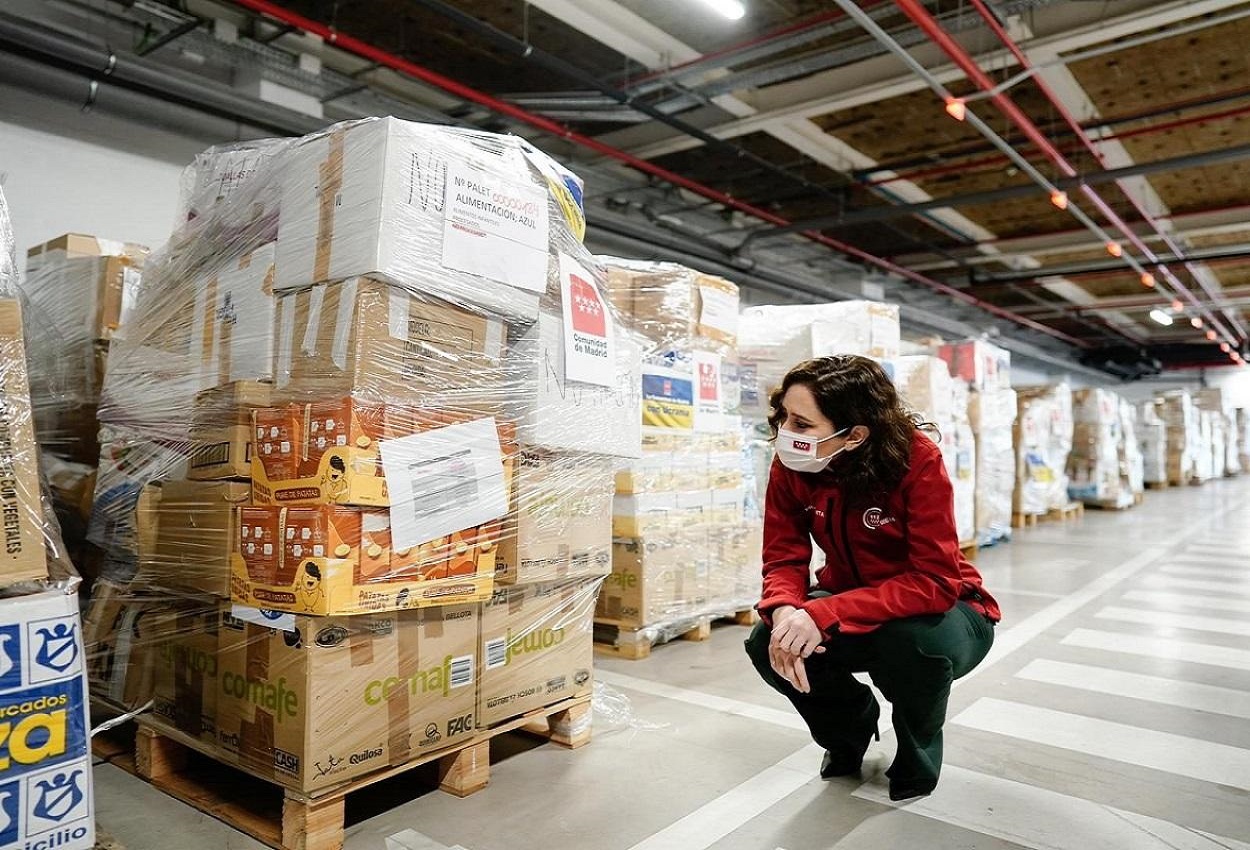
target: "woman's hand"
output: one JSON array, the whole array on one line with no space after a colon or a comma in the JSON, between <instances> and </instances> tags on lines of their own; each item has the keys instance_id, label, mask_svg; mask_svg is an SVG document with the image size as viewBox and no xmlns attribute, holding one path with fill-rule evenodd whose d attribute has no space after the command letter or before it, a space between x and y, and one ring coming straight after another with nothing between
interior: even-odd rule
<instances>
[{"instance_id":1,"label":"woman's hand","mask_svg":"<svg viewBox=\"0 0 1250 850\"><path fill-rule=\"evenodd\" d=\"M771 646L796 657L807 658L814 652L824 652L822 645L824 638L819 628L806 610L784 606L774 612L774 625L771 635Z\"/></svg>"},{"instance_id":2,"label":"woman's hand","mask_svg":"<svg viewBox=\"0 0 1250 850\"><path fill-rule=\"evenodd\" d=\"M803 657L794 655L780 649L776 645L770 644L769 649L770 664L775 672L782 677L801 693L810 693L810 686L806 674Z\"/></svg>"}]
</instances>

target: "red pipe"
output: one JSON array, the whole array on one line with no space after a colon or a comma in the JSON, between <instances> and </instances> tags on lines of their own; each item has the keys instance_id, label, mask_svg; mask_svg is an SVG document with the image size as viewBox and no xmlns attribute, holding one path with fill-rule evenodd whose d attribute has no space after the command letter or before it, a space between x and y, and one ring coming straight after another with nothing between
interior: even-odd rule
<instances>
[{"instance_id":1,"label":"red pipe","mask_svg":"<svg viewBox=\"0 0 1250 850\"><path fill-rule=\"evenodd\" d=\"M322 38L333 46L420 80L456 96L586 148L732 209L738 210L767 223L782 227L791 224L789 220L661 167L548 119L485 93L401 57L265 0L233 0L234 4ZM801 235L813 241L929 288L963 303L978 307L992 314L1080 348L1090 348L1089 343L910 270L816 231L804 231Z\"/></svg>"},{"instance_id":2,"label":"red pipe","mask_svg":"<svg viewBox=\"0 0 1250 850\"><path fill-rule=\"evenodd\" d=\"M975 76L970 75L984 91L993 90L994 84L969 55L948 35L916 0L895 0L902 9L928 32L936 30L944 38L940 45L960 64L956 54L975 70ZM1076 172L1057 150L1053 148L1028 117L1006 95L998 94L991 98L1069 177ZM1035 74L1033 81L1075 135L1100 164L1105 164L1101 152L1042 78ZM1082 192L1125 237L1145 256L1153 262L1158 258L1090 186L1082 186ZM1032 70L1031 63L983 0L969 0L991 30L1016 58L1022 69ZM1122 185L1118 182L1121 191L1141 216L1162 238L1174 255L1181 256L1185 254ZM1202 310L1199 300L1169 269L1162 268L1165 278L1198 309ZM1207 319L1232 343L1240 344L1240 337L1229 331L1211 310L1206 310ZM1194 276L1204 293L1214 301L1217 297L1203 283L1192 263L1185 261L1184 265ZM918 17L925 19L929 25L920 24Z\"/></svg>"}]
</instances>

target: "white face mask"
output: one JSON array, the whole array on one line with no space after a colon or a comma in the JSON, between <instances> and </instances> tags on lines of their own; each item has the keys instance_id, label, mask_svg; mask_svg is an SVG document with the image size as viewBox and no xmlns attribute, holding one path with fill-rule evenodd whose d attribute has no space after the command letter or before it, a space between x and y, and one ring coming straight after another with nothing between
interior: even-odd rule
<instances>
[{"instance_id":1,"label":"white face mask","mask_svg":"<svg viewBox=\"0 0 1250 850\"><path fill-rule=\"evenodd\" d=\"M837 455L847 450L846 445L826 457L817 457L818 445L848 432L852 428L846 428L826 437L817 439L779 428L776 441L776 449L777 455L782 464L793 471L814 473L823 471Z\"/></svg>"}]
</instances>

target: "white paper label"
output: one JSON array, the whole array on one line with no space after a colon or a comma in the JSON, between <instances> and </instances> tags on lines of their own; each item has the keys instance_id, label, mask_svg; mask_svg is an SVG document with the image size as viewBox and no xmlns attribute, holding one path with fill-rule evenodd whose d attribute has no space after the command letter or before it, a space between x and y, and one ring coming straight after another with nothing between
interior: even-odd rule
<instances>
[{"instance_id":1,"label":"white paper label","mask_svg":"<svg viewBox=\"0 0 1250 850\"><path fill-rule=\"evenodd\" d=\"M119 318L119 327L124 330L128 323L133 320L133 312L135 308L142 280L141 273L136 269L127 266L123 272L122 302Z\"/></svg>"},{"instance_id":2,"label":"white paper label","mask_svg":"<svg viewBox=\"0 0 1250 850\"><path fill-rule=\"evenodd\" d=\"M561 254L559 258L563 316L565 376L566 380L583 382L605 387L614 387L616 383L613 323L602 295L595 285L593 276L569 255Z\"/></svg>"},{"instance_id":3,"label":"white paper label","mask_svg":"<svg viewBox=\"0 0 1250 850\"><path fill-rule=\"evenodd\" d=\"M409 297L407 292L396 287L388 287L389 301L388 317L389 335L392 339L407 340L410 311Z\"/></svg>"},{"instance_id":4,"label":"white paper label","mask_svg":"<svg viewBox=\"0 0 1250 850\"><path fill-rule=\"evenodd\" d=\"M731 336L737 336L739 319L739 297L710 286L700 286L701 308L699 323L720 331Z\"/></svg>"},{"instance_id":5,"label":"white paper label","mask_svg":"<svg viewBox=\"0 0 1250 850\"><path fill-rule=\"evenodd\" d=\"M720 431L723 426L723 404L721 390L721 355L696 350L693 355L695 380L694 393L695 416L694 421L694 429L698 431Z\"/></svg>"},{"instance_id":6,"label":"white paper label","mask_svg":"<svg viewBox=\"0 0 1250 850\"><path fill-rule=\"evenodd\" d=\"M340 285L340 301L336 317L336 321L332 352L332 361L341 370L346 368L347 349L354 318L358 283L357 279L352 279Z\"/></svg>"},{"instance_id":7,"label":"white paper label","mask_svg":"<svg viewBox=\"0 0 1250 850\"><path fill-rule=\"evenodd\" d=\"M296 631L295 616L294 614L234 604L231 612L233 617L239 620L272 629L290 632Z\"/></svg>"},{"instance_id":8,"label":"white paper label","mask_svg":"<svg viewBox=\"0 0 1250 850\"><path fill-rule=\"evenodd\" d=\"M316 356L316 345L321 319L321 314L326 292L326 285L318 285L313 287L310 293L310 302L307 326L306 326L300 350L305 354L311 356Z\"/></svg>"},{"instance_id":9,"label":"white paper label","mask_svg":"<svg viewBox=\"0 0 1250 850\"><path fill-rule=\"evenodd\" d=\"M473 274L538 293L546 291L548 256L548 213L545 193L541 188L517 182L474 168L463 162L450 162L447 168L442 263L445 267Z\"/></svg>"},{"instance_id":10,"label":"white paper label","mask_svg":"<svg viewBox=\"0 0 1250 850\"><path fill-rule=\"evenodd\" d=\"M295 301L294 297L281 298L280 326L278 348L278 358L276 382L279 388L289 385L292 368L293 342L295 319Z\"/></svg>"},{"instance_id":11,"label":"white paper label","mask_svg":"<svg viewBox=\"0 0 1250 850\"><path fill-rule=\"evenodd\" d=\"M380 445L383 469L391 500L390 514L393 546L397 549L409 549L431 540L499 518L507 513L508 505L500 446L494 417L436 429L409 437L383 441Z\"/></svg>"}]
</instances>

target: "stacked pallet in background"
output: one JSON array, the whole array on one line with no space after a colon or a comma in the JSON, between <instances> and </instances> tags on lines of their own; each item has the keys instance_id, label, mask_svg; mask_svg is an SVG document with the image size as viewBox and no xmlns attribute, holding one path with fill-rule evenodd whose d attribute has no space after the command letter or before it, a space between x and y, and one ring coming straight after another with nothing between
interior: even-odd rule
<instances>
[{"instance_id":1,"label":"stacked pallet in background","mask_svg":"<svg viewBox=\"0 0 1250 850\"><path fill-rule=\"evenodd\" d=\"M88 850L95 845L94 800L84 653L77 592L79 578L65 557L52 507L41 496L26 348L32 334L24 332L12 231L4 195L0 191L0 468L6 471L0 497L5 518L6 550L0 561L0 840L5 848L59 848L63 850ZM31 305L28 312L39 315L39 307Z\"/></svg>"},{"instance_id":2,"label":"stacked pallet in background","mask_svg":"<svg viewBox=\"0 0 1250 850\"><path fill-rule=\"evenodd\" d=\"M1236 428L1238 435L1238 458L1240 468L1244 471L1250 472L1250 409L1244 408L1237 408L1235 412Z\"/></svg>"},{"instance_id":3,"label":"stacked pallet in background","mask_svg":"<svg viewBox=\"0 0 1250 850\"><path fill-rule=\"evenodd\" d=\"M283 841L319 820L317 848L341 842L343 794L432 758L442 761L445 788L464 794L484 785L492 734L550 715L567 722L553 738L578 745L589 737L592 617L599 588L611 565L611 484L622 459L640 455L639 345L613 315L603 270L581 244L580 181L518 139L385 119L347 123L276 147L220 199L198 201L188 223L148 265L129 324L115 344L100 412L112 448L101 458L93 531L114 556L91 601L92 669L100 694L122 710L153 700L153 718L142 720L141 746L192 748L286 790Z\"/></svg>"},{"instance_id":4,"label":"stacked pallet in background","mask_svg":"<svg viewBox=\"0 0 1250 850\"><path fill-rule=\"evenodd\" d=\"M1199 413L1189 393L1183 389L1165 393L1156 398L1155 407L1167 428L1167 480L1173 486L1183 486L1198 480L1198 466L1201 437L1201 425Z\"/></svg>"},{"instance_id":5,"label":"stacked pallet in background","mask_svg":"<svg viewBox=\"0 0 1250 850\"><path fill-rule=\"evenodd\" d=\"M1132 508L1140 489L1140 460L1141 454L1135 436L1131 431L1133 423L1125 418L1124 411L1133 409L1115 393L1101 389L1082 389L1073 394L1074 433L1073 447L1068 466L1071 496L1091 506L1114 509Z\"/></svg>"},{"instance_id":6,"label":"stacked pallet in background","mask_svg":"<svg viewBox=\"0 0 1250 850\"><path fill-rule=\"evenodd\" d=\"M1219 478L1238 474L1242 468L1240 457L1236 412L1220 388L1204 388L1194 394L1194 402L1203 415L1209 414L1211 433L1211 478Z\"/></svg>"},{"instance_id":7,"label":"stacked pallet in background","mask_svg":"<svg viewBox=\"0 0 1250 850\"><path fill-rule=\"evenodd\" d=\"M1054 385L1021 389L1018 393L1019 412L1013 435L1016 453L1016 483L1013 501L1013 520L1018 527L1054 511L1063 512L1069 505L1067 466L1073 443L1074 429L1071 388L1065 383Z\"/></svg>"},{"instance_id":8,"label":"stacked pallet in background","mask_svg":"<svg viewBox=\"0 0 1250 850\"><path fill-rule=\"evenodd\" d=\"M676 265L602 258L608 269L610 299L625 325L643 341L642 398L642 457L626 466L616 477L613 523L612 571L600 596L596 619L601 639L628 656L646 654L652 644L686 633L705 634L708 619L751 611L758 594L762 526L756 517L747 518L742 469L743 442L738 375L738 288L730 282Z\"/></svg>"},{"instance_id":9,"label":"stacked pallet in background","mask_svg":"<svg viewBox=\"0 0 1250 850\"><path fill-rule=\"evenodd\" d=\"M1154 401L1141 404L1138 409L1137 426L1138 439L1143 462L1143 481L1146 488L1164 488L1168 486L1167 460L1168 454L1167 426L1160 415L1159 408Z\"/></svg>"},{"instance_id":10,"label":"stacked pallet in background","mask_svg":"<svg viewBox=\"0 0 1250 850\"><path fill-rule=\"evenodd\" d=\"M976 542L983 547L1011 538L1012 512L1016 481L1016 460L1013 439L1013 426L1017 416L1017 400L1015 391L1011 389L1010 353L982 340L973 340L940 346L938 355L948 363L953 378L969 386L969 420L976 442Z\"/></svg>"},{"instance_id":11,"label":"stacked pallet in background","mask_svg":"<svg viewBox=\"0 0 1250 850\"><path fill-rule=\"evenodd\" d=\"M134 301L147 251L146 247L79 234L67 234L27 250L27 274L22 289L28 303L30 383L36 430L66 542L79 569L94 572L95 562L84 548L99 455L97 413L110 344Z\"/></svg>"}]
</instances>

